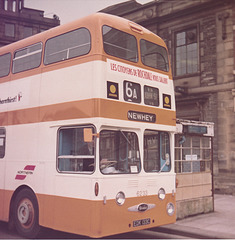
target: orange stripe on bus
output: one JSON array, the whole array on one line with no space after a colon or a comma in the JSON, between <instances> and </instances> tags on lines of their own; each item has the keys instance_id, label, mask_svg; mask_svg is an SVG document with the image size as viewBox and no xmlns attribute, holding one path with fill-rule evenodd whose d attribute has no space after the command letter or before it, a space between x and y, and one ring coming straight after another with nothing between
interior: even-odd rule
<instances>
[{"instance_id":1,"label":"orange stripe on bus","mask_svg":"<svg viewBox=\"0 0 235 240\"><path fill-rule=\"evenodd\" d=\"M62 103L39 107L17 110L6 112L0 113L0 125L2 126L24 124L32 123L53 121L74 119L99 117L115 119L122 120L128 120L128 111L134 111L152 114L156 114L156 123L166 125L175 126L176 122L176 115L175 111L162 109L140 105L110 100L104 99L88 99L86 100L82 100Z\"/></svg>"}]
</instances>

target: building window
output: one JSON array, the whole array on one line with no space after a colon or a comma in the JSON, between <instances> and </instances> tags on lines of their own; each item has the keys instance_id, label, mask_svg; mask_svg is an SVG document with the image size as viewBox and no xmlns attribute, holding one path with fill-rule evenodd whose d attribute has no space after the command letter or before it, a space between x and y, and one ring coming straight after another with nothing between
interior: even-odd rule
<instances>
[{"instance_id":1,"label":"building window","mask_svg":"<svg viewBox=\"0 0 235 240\"><path fill-rule=\"evenodd\" d=\"M198 72L198 43L197 30L196 28L192 28L184 31L178 32L177 32L175 37L176 41L175 68L175 76L179 76L196 73Z\"/></svg>"},{"instance_id":2,"label":"building window","mask_svg":"<svg viewBox=\"0 0 235 240\"><path fill-rule=\"evenodd\" d=\"M29 37L33 35L33 31L32 27L24 27L23 36L23 38L25 38Z\"/></svg>"},{"instance_id":3,"label":"building window","mask_svg":"<svg viewBox=\"0 0 235 240\"><path fill-rule=\"evenodd\" d=\"M5 23L5 36L10 37L15 37L15 25L10 23Z\"/></svg>"},{"instance_id":4,"label":"building window","mask_svg":"<svg viewBox=\"0 0 235 240\"><path fill-rule=\"evenodd\" d=\"M23 6L22 1L23 0L19 0L19 10L21 10Z\"/></svg>"},{"instance_id":5,"label":"building window","mask_svg":"<svg viewBox=\"0 0 235 240\"><path fill-rule=\"evenodd\" d=\"M8 0L5 0L4 3L4 10L7 11L8 9Z\"/></svg>"},{"instance_id":6,"label":"building window","mask_svg":"<svg viewBox=\"0 0 235 240\"><path fill-rule=\"evenodd\" d=\"M12 11L15 12L16 12L16 1L14 0L12 3Z\"/></svg>"},{"instance_id":7,"label":"building window","mask_svg":"<svg viewBox=\"0 0 235 240\"><path fill-rule=\"evenodd\" d=\"M211 139L210 137L196 136L192 135L192 136L187 135L187 136L177 134L179 135L175 135L175 169L176 173L182 173L205 172L209 172L211 169L212 158Z\"/></svg>"}]
</instances>

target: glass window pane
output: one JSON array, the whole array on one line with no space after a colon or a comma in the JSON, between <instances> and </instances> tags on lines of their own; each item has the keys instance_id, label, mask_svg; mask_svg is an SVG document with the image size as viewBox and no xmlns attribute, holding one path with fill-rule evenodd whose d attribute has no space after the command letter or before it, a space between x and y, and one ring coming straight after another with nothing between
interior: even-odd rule
<instances>
[{"instance_id":1,"label":"glass window pane","mask_svg":"<svg viewBox=\"0 0 235 240\"><path fill-rule=\"evenodd\" d=\"M200 148L200 137L198 136L193 136L192 139L192 147L195 148Z\"/></svg>"},{"instance_id":2,"label":"glass window pane","mask_svg":"<svg viewBox=\"0 0 235 240\"><path fill-rule=\"evenodd\" d=\"M152 130L146 130L144 134L144 168L146 172L162 172L162 171L166 172L170 171L171 167L170 156L170 147L169 134L165 132L160 132Z\"/></svg>"},{"instance_id":3,"label":"glass window pane","mask_svg":"<svg viewBox=\"0 0 235 240\"><path fill-rule=\"evenodd\" d=\"M84 142L84 137L83 132L84 128L69 128L61 129L59 132L58 156L58 170L64 172L90 172L94 171L94 142ZM94 128L93 131L94 133Z\"/></svg>"},{"instance_id":4,"label":"glass window pane","mask_svg":"<svg viewBox=\"0 0 235 240\"><path fill-rule=\"evenodd\" d=\"M189 136L185 136L184 140L182 145L183 145L184 148L190 148L191 146L191 137Z\"/></svg>"},{"instance_id":5,"label":"glass window pane","mask_svg":"<svg viewBox=\"0 0 235 240\"><path fill-rule=\"evenodd\" d=\"M205 148L210 148L210 144L211 140L209 137L203 137L201 138L202 142L202 147Z\"/></svg>"},{"instance_id":6,"label":"glass window pane","mask_svg":"<svg viewBox=\"0 0 235 240\"><path fill-rule=\"evenodd\" d=\"M40 43L33 45L17 51L15 52L13 62L13 73L16 73L28 70L39 67L41 63L42 49L42 44Z\"/></svg>"},{"instance_id":7,"label":"glass window pane","mask_svg":"<svg viewBox=\"0 0 235 240\"><path fill-rule=\"evenodd\" d=\"M176 148L175 151L175 160L182 160L181 157L181 149Z\"/></svg>"},{"instance_id":8,"label":"glass window pane","mask_svg":"<svg viewBox=\"0 0 235 240\"><path fill-rule=\"evenodd\" d=\"M57 36L51 39L50 39L46 42L45 51L44 63L49 64L69 59L87 54L90 52L91 44L91 39L89 30L85 28L82 28Z\"/></svg>"},{"instance_id":9,"label":"glass window pane","mask_svg":"<svg viewBox=\"0 0 235 240\"><path fill-rule=\"evenodd\" d=\"M158 172L160 169L160 151L159 147L160 141L159 132L155 131L145 131L144 136L144 170L147 172Z\"/></svg>"},{"instance_id":10,"label":"glass window pane","mask_svg":"<svg viewBox=\"0 0 235 240\"><path fill-rule=\"evenodd\" d=\"M185 45L186 41L186 37L185 39L186 33L184 32L180 32L182 33L177 33L176 36L176 46L180 46Z\"/></svg>"},{"instance_id":11,"label":"glass window pane","mask_svg":"<svg viewBox=\"0 0 235 240\"><path fill-rule=\"evenodd\" d=\"M179 33L176 33L176 42L175 67L175 72L176 76L178 76L188 74L197 73L198 71L198 49L197 30L198 29L194 28L186 31L183 31Z\"/></svg>"},{"instance_id":12,"label":"glass window pane","mask_svg":"<svg viewBox=\"0 0 235 240\"><path fill-rule=\"evenodd\" d=\"M100 132L100 169L103 174L126 174L139 173L141 168L140 161L140 157L138 139L136 134L132 132L104 130Z\"/></svg>"},{"instance_id":13,"label":"glass window pane","mask_svg":"<svg viewBox=\"0 0 235 240\"><path fill-rule=\"evenodd\" d=\"M141 59L144 65L155 68L156 69L167 72L169 69L168 57L167 50L163 47L148 41L141 39L140 41L141 55Z\"/></svg>"},{"instance_id":14,"label":"glass window pane","mask_svg":"<svg viewBox=\"0 0 235 240\"><path fill-rule=\"evenodd\" d=\"M23 32L23 38L26 38L33 35L33 31L32 27L26 27L25 25Z\"/></svg>"},{"instance_id":15,"label":"glass window pane","mask_svg":"<svg viewBox=\"0 0 235 240\"><path fill-rule=\"evenodd\" d=\"M5 154L5 148L6 134L6 130L4 128L0 128L0 158L4 158Z\"/></svg>"},{"instance_id":16,"label":"glass window pane","mask_svg":"<svg viewBox=\"0 0 235 240\"><path fill-rule=\"evenodd\" d=\"M159 89L157 88L155 88L148 86L145 85L144 88L144 103L147 105L155 106L159 106Z\"/></svg>"},{"instance_id":17,"label":"glass window pane","mask_svg":"<svg viewBox=\"0 0 235 240\"><path fill-rule=\"evenodd\" d=\"M0 77L3 77L8 75L10 71L11 55L10 53L6 54L5 54L1 56L0 57Z\"/></svg>"},{"instance_id":18,"label":"glass window pane","mask_svg":"<svg viewBox=\"0 0 235 240\"><path fill-rule=\"evenodd\" d=\"M186 38L187 44L196 43L197 39L197 29L195 28L196 29L191 29L186 32Z\"/></svg>"},{"instance_id":19,"label":"glass window pane","mask_svg":"<svg viewBox=\"0 0 235 240\"><path fill-rule=\"evenodd\" d=\"M104 50L107 54L123 59L133 62L137 62L138 61L138 57L137 42L135 37L134 36L116 29L112 28L108 26L103 26L103 44Z\"/></svg>"},{"instance_id":20,"label":"glass window pane","mask_svg":"<svg viewBox=\"0 0 235 240\"><path fill-rule=\"evenodd\" d=\"M15 25L10 23L5 23L5 36L10 37L15 37Z\"/></svg>"}]
</instances>

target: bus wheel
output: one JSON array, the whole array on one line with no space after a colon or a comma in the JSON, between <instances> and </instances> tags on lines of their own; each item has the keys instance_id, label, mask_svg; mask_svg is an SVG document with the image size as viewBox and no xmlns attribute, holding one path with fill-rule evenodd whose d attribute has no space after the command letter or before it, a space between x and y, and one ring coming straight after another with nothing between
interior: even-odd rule
<instances>
[{"instance_id":1,"label":"bus wheel","mask_svg":"<svg viewBox=\"0 0 235 240\"><path fill-rule=\"evenodd\" d=\"M18 193L15 199L14 204L14 216L13 214L15 226L19 234L24 237L29 238L35 238L38 234L40 230L40 227L38 221L38 205L36 197L32 191L28 189L24 189Z\"/></svg>"}]
</instances>

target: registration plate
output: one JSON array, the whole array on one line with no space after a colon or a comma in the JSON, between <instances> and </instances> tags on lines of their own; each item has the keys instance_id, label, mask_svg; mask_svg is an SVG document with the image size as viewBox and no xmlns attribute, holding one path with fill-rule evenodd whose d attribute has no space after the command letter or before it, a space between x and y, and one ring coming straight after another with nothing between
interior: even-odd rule
<instances>
[{"instance_id":1,"label":"registration plate","mask_svg":"<svg viewBox=\"0 0 235 240\"><path fill-rule=\"evenodd\" d=\"M149 225L150 223L150 218L145 219L137 220L133 221L133 227L137 227L145 225Z\"/></svg>"}]
</instances>

